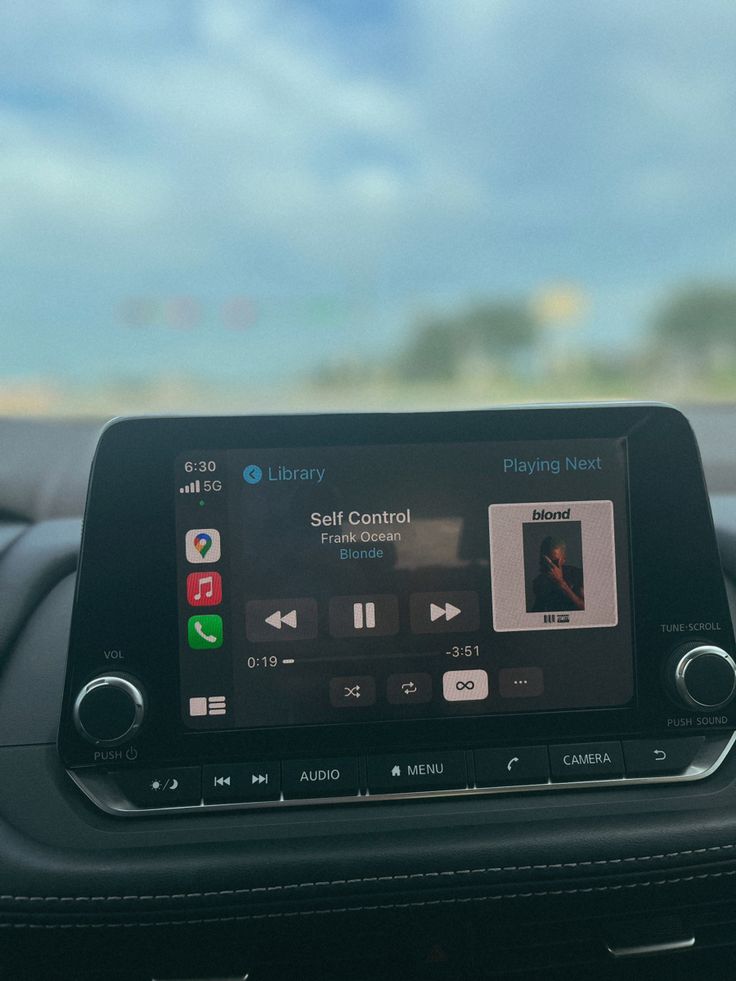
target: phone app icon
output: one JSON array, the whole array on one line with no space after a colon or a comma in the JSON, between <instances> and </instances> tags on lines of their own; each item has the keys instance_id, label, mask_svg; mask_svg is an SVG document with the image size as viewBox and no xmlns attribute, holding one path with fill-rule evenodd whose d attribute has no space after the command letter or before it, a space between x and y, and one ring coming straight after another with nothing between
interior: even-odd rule
<instances>
[{"instance_id":1,"label":"phone app icon","mask_svg":"<svg viewBox=\"0 0 736 981\"><path fill-rule=\"evenodd\" d=\"M215 649L221 647L223 642L223 622L221 616L213 614L195 615L189 618L188 625L188 641L190 648L197 650Z\"/></svg>"},{"instance_id":2,"label":"phone app icon","mask_svg":"<svg viewBox=\"0 0 736 981\"><path fill-rule=\"evenodd\" d=\"M204 529L192 529L186 533L185 544L187 561L193 564L206 563L213 563L219 561L221 554L220 532L215 529L208 528Z\"/></svg>"},{"instance_id":3,"label":"phone app icon","mask_svg":"<svg viewBox=\"0 0 736 981\"><path fill-rule=\"evenodd\" d=\"M188 574L186 583L187 589L187 602L192 606L206 606L219 605L222 600L222 582L221 575L217 572L193 572Z\"/></svg>"}]
</instances>

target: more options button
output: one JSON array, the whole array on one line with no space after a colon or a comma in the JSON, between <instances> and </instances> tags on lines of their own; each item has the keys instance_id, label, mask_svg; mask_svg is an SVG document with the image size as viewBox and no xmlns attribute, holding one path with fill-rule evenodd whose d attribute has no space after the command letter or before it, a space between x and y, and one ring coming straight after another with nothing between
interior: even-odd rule
<instances>
[{"instance_id":1,"label":"more options button","mask_svg":"<svg viewBox=\"0 0 736 981\"><path fill-rule=\"evenodd\" d=\"M504 698L540 697L544 691L544 678L542 669L534 666L528 667L503 668L499 670L498 678L499 694Z\"/></svg>"}]
</instances>

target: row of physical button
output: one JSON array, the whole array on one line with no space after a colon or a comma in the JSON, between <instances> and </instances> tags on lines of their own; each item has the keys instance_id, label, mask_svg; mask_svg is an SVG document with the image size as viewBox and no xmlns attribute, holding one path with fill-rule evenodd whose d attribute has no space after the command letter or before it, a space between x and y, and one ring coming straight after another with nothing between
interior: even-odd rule
<instances>
[{"instance_id":1,"label":"row of physical button","mask_svg":"<svg viewBox=\"0 0 736 981\"><path fill-rule=\"evenodd\" d=\"M468 788L466 753L461 750L453 751L367 756L365 781L361 780L358 758L330 758L261 763L174 767L155 770L122 771L118 777L125 795L139 807L160 807L223 803L243 803L291 799L306 799L356 796L365 786L372 795L439 790L455 790ZM475 782L476 787L519 786L552 782L578 781L672 774L684 771L703 746L704 736L657 741L639 740L474 750Z\"/></svg>"},{"instance_id":2,"label":"row of physical button","mask_svg":"<svg viewBox=\"0 0 736 981\"><path fill-rule=\"evenodd\" d=\"M519 785L543 783L550 779L555 782L642 777L679 773L686 769L695 758L706 740L703 736L661 740L632 740L497 749L475 750L476 786Z\"/></svg>"},{"instance_id":3,"label":"row of physical button","mask_svg":"<svg viewBox=\"0 0 736 981\"><path fill-rule=\"evenodd\" d=\"M202 799L207 804L242 802L257 802L279 800L283 791L284 796L301 799L334 796L349 796L357 794L359 788L358 761L354 758L273 762L171 767L146 770L120 771L118 780L124 793L134 804L144 807L165 807L198 804Z\"/></svg>"}]
</instances>

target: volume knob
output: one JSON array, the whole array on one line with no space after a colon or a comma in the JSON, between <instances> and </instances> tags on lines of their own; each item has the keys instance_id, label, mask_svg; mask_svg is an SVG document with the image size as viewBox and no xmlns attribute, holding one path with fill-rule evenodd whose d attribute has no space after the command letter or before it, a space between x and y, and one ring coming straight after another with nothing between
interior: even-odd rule
<instances>
[{"instance_id":1,"label":"volume knob","mask_svg":"<svg viewBox=\"0 0 736 981\"><path fill-rule=\"evenodd\" d=\"M720 708L730 701L736 691L736 664L731 656L721 648L706 644L681 646L673 655L674 671L674 688L679 697L689 708L699 710L712 710Z\"/></svg>"},{"instance_id":2,"label":"volume knob","mask_svg":"<svg viewBox=\"0 0 736 981\"><path fill-rule=\"evenodd\" d=\"M145 695L141 685L136 679L126 675L111 674L98 677L87 683L79 692L74 702L73 713L74 724L82 737L95 745L114 746L131 738L142 724L146 707Z\"/></svg>"}]
</instances>

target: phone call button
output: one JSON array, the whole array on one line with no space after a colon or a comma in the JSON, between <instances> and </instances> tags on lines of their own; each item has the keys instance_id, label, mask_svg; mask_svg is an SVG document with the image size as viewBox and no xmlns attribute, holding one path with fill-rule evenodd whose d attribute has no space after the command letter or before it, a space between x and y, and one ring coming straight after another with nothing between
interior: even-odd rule
<instances>
[{"instance_id":1,"label":"phone call button","mask_svg":"<svg viewBox=\"0 0 736 981\"><path fill-rule=\"evenodd\" d=\"M549 776L549 764L547 748L543 746L534 746L530 747L514 747L503 749L481 749L475 751L476 784L480 787L503 785L524 785L548 782Z\"/></svg>"},{"instance_id":2,"label":"phone call button","mask_svg":"<svg viewBox=\"0 0 736 981\"><path fill-rule=\"evenodd\" d=\"M201 614L192 616L188 619L187 630L189 647L198 650L216 649L222 646L223 640L223 621L219 615L211 614Z\"/></svg>"}]
</instances>

